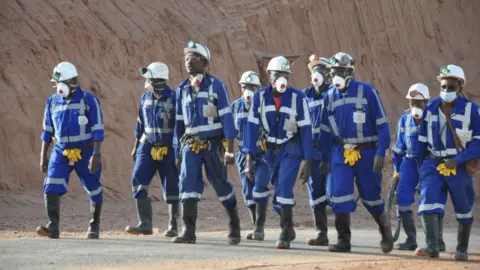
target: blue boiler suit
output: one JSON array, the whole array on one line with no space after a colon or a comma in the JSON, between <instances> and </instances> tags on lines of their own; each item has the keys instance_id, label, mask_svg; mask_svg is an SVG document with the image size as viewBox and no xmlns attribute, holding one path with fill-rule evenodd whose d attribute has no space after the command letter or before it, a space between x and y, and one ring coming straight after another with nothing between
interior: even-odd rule
<instances>
[{"instance_id":1,"label":"blue boiler suit","mask_svg":"<svg viewBox=\"0 0 480 270\"><path fill-rule=\"evenodd\" d=\"M310 198L310 204L312 208L323 207L327 204L326 187L327 175L322 174L320 167L322 161L321 157L321 153L318 142L318 138L320 133L321 113L323 106L323 98L326 92L326 90L319 95L315 92L315 88L312 86L311 88L307 88L303 90L307 99L312 126L313 142L313 154L311 171L311 175L307 183L307 187Z\"/></svg>"},{"instance_id":2,"label":"blue boiler suit","mask_svg":"<svg viewBox=\"0 0 480 270\"><path fill-rule=\"evenodd\" d=\"M165 201L170 204L179 202L178 171L175 162L174 150L172 146L173 135L173 131L175 124L175 112L176 99L175 92L166 85L159 99L154 99L152 91L143 93L140 99L135 136L139 141L144 135L147 140L140 143L137 149L135 166L132 175L132 191L134 199L148 198L148 189L154 175L158 172L163 189L163 196ZM163 160L152 160L151 151L154 146L157 147L164 146L168 147L167 155L163 157Z\"/></svg>"},{"instance_id":3,"label":"blue boiler suit","mask_svg":"<svg viewBox=\"0 0 480 270\"><path fill-rule=\"evenodd\" d=\"M94 95L84 90L77 86L70 99L65 98L56 93L48 98L45 107L41 140L45 142L52 142L52 138L55 137L56 144L52 147L47 174L44 183L44 194L57 194L61 196L67 193L70 173L74 170L79 178L82 185L87 192L91 201L95 204L103 202L103 190L100 182L102 166L97 171L92 174L88 168L90 159L94 152L93 141L104 141L104 128L103 117L100 102ZM72 164L67 157L63 155L63 150L72 148L78 148L82 149L81 153L82 159Z\"/></svg>"},{"instance_id":4,"label":"blue boiler suit","mask_svg":"<svg viewBox=\"0 0 480 270\"><path fill-rule=\"evenodd\" d=\"M227 178L227 171L221 160L219 153L223 147L222 138L230 139L236 136L233 116L230 105L226 86L217 78L206 73L201 83L199 90L196 94L190 85L190 79L186 80L179 85L176 91L176 120L173 145L176 150L175 154L182 159L179 181L180 193L180 199L182 203L189 201L199 201L203 195L204 185L202 179L202 166L204 164L208 180L214 189L218 198L227 209L231 207L237 202L232 185ZM208 148L198 153L192 151L188 143L182 143L184 138L194 138L198 140L208 140Z\"/></svg>"},{"instance_id":5,"label":"blue boiler suit","mask_svg":"<svg viewBox=\"0 0 480 270\"><path fill-rule=\"evenodd\" d=\"M434 98L427 104L424 112L419 135L419 152L423 161L420 170L420 195L418 215L435 213L443 217L448 191L451 197L457 220L462 224L473 224L472 210L475 197L473 178L467 174L465 165L467 161L480 157L480 111L477 105L463 96L458 96L451 112L451 121L465 149L458 153L454 142L453 135L448 125L444 114L440 111L441 103L441 98ZM444 176L437 171L437 166L445 160L453 157L457 163L456 175Z\"/></svg>"},{"instance_id":6,"label":"blue boiler suit","mask_svg":"<svg viewBox=\"0 0 480 270\"><path fill-rule=\"evenodd\" d=\"M329 203L335 214L350 213L356 211L356 204L354 200L354 180L364 205L372 216L380 216L384 211L384 202L381 196L381 188L382 174L373 172L374 159L376 155L384 157L390 142L389 124L385 110L378 92L372 85L352 79L346 92L342 93L334 87L330 88L324 98L324 106L322 110L319 143L323 160L330 160L331 177L329 185ZM354 166L350 166L344 162L344 144L356 145L360 150L361 157Z\"/></svg>"},{"instance_id":7,"label":"blue boiler suit","mask_svg":"<svg viewBox=\"0 0 480 270\"><path fill-rule=\"evenodd\" d=\"M418 147L418 138L420 126L420 122L417 123L410 110L402 115L398 122L396 134L395 144L392 148L392 156L394 171L400 175L397 191L398 210L401 214L412 213L411 205L415 200L415 193L419 180L419 172L421 163L419 162Z\"/></svg>"},{"instance_id":8,"label":"blue boiler suit","mask_svg":"<svg viewBox=\"0 0 480 270\"><path fill-rule=\"evenodd\" d=\"M256 203L268 203L268 198L270 194L268 186L270 178L270 171L267 163L264 157L264 152L260 146L260 139L264 139L262 135L257 142L257 153L255 158L253 159L255 171L255 179L253 180L249 179L245 171L246 169L246 153L242 152L243 144L243 138L246 128L249 109L247 109L245 98L239 98L231 104L234 119L235 127L237 131L238 149L236 156L236 162L243 187L243 194L246 206L248 207L253 205Z\"/></svg>"},{"instance_id":9,"label":"blue boiler suit","mask_svg":"<svg viewBox=\"0 0 480 270\"><path fill-rule=\"evenodd\" d=\"M277 112L272 94L273 90L271 84L256 92L253 98L249 113L246 131L243 137L243 153L257 154L257 143L260 127L265 131L267 139L267 151L265 157L272 173L270 182L275 184L275 196L273 204L281 208L292 207L295 205L293 189L295 184L299 168L302 160L308 159L312 159L312 133L311 122L306 98L303 92L292 87L288 86L286 90L281 96L281 106Z\"/></svg>"}]
</instances>

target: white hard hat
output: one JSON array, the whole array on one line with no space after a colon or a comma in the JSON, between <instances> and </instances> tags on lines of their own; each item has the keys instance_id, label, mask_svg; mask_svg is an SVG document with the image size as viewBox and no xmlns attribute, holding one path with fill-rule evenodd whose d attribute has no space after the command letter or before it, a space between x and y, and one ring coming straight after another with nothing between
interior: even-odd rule
<instances>
[{"instance_id":1,"label":"white hard hat","mask_svg":"<svg viewBox=\"0 0 480 270\"><path fill-rule=\"evenodd\" d=\"M331 68L340 67L349 68L354 69L355 61L352 56L343 52L339 52L337 53L329 59L330 66Z\"/></svg>"},{"instance_id":2,"label":"white hard hat","mask_svg":"<svg viewBox=\"0 0 480 270\"><path fill-rule=\"evenodd\" d=\"M185 55L191 52L197 53L201 55L207 59L209 62L210 60L210 52L208 48L204 45L194 41L188 41L187 44L187 48L184 48L184 53Z\"/></svg>"},{"instance_id":3,"label":"white hard hat","mask_svg":"<svg viewBox=\"0 0 480 270\"><path fill-rule=\"evenodd\" d=\"M312 54L309 58L310 63L309 61L308 66L308 67L311 72L314 66L320 65L324 66L328 68L330 67L329 61L327 58L319 57L316 55Z\"/></svg>"},{"instance_id":4,"label":"white hard hat","mask_svg":"<svg viewBox=\"0 0 480 270\"><path fill-rule=\"evenodd\" d=\"M251 84L260 86L260 79L257 73L256 73L252 71L247 71L243 73L239 82L240 83Z\"/></svg>"},{"instance_id":5,"label":"white hard hat","mask_svg":"<svg viewBox=\"0 0 480 270\"><path fill-rule=\"evenodd\" d=\"M416 84L411 85L406 96L407 99L420 100L425 100L430 99L429 92L429 90L427 86L421 83L416 83Z\"/></svg>"},{"instance_id":6,"label":"white hard hat","mask_svg":"<svg viewBox=\"0 0 480 270\"><path fill-rule=\"evenodd\" d=\"M146 67L140 69L140 74L145 78L149 79L153 78L160 79L168 80L169 76L169 70L167 65L163 63L159 62L154 62L152 63Z\"/></svg>"},{"instance_id":7,"label":"white hard hat","mask_svg":"<svg viewBox=\"0 0 480 270\"><path fill-rule=\"evenodd\" d=\"M278 56L271 59L268 64L266 71L279 71L289 73L291 73L291 66L290 62L284 57L282 56Z\"/></svg>"},{"instance_id":8,"label":"white hard hat","mask_svg":"<svg viewBox=\"0 0 480 270\"><path fill-rule=\"evenodd\" d=\"M58 64L57 64L53 70L52 77L50 81L53 82L58 82L68 80L70 79L78 76L77 70L73 64L69 62L62 62Z\"/></svg>"},{"instance_id":9,"label":"white hard hat","mask_svg":"<svg viewBox=\"0 0 480 270\"><path fill-rule=\"evenodd\" d=\"M456 78L462 81L462 86L466 84L466 80L464 72L462 68L458 66L451 64L449 64L449 65L441 67L440 70L440 74L441 75L437 76L437 80L440 81L444 78Z\"/></svg>"}]
</instances>

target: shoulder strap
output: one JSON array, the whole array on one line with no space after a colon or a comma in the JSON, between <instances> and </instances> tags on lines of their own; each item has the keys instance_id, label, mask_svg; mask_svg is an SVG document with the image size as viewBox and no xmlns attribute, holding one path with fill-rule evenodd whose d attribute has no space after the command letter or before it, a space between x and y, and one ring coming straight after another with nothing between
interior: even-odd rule
<instances>
[{"instance_id":1,"label":"shoulder strap","mask_svg":"<svg viewBox=\"0 0 480 270\"><path fill-rule=\"evenodd\" d=\"M448 125L452 134L457 152L458 153L460 153L462 151L463 147L459 138L454 127L453 126L451 121L450 114L451 108L447 109L444 103L442 103L441 107L446 119Z\"/></svg>"}]
</instances>

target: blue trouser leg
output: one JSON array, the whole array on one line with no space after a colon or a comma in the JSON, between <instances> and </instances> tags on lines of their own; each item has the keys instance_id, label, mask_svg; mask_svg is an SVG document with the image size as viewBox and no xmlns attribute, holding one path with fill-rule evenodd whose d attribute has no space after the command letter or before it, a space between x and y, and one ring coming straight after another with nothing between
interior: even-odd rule
<instances>
[{"instance_id":1,"label":"blue trouser leg","mask_svg":"<svg viewBox=\"0 0 480 270\"><path fill-rule=\"evenodd\" d=\"M354 166L356 181L357 186L359 193L364 205L372 216L380 216L384 211L384 201L381 196L382 186L382 174L373 172L374 159L376 151L376 148L370 148L366 149L361 149L361 158Z\"/></svg>"},{"instance_id":2,"label":"blue trouser leg","mask_svg":"<svg viewBox=\"0 0 480 270\"><path fill-rule=\"evenodd\" d=\"M74 167L69 165L69 161L67 157L63 156L62 151L64 151L55 146L52 149L50 158L49 162L47 175L44 182L44 194L56 194L61 196L67 193L68 186L69 180L69 176Z\"/></svg>"},{"instance_id":3,"label":"blue trouser leg","mask_svg":"<svg viewBox=\"0 0 480 270\"><path fill-rule=\"evenodd\" d=\"M475 196L472 177L468 176L464 164L457 165L456 175L446 176L440 175L436 168L439 163L431 159L426 159L421 166L420 179L420 184L421 194L419 204L419 215L435 213L439 215L439 219L444 216L444 209L447 198L447 189L449 191L458 222L462 224L473 224L473 214L472 212Z\"/></svg>"},{"instance_id":4,"label":"blue trouser leg","mask_svg":"<svg viewBox=\"0 0 480 270\"><path fill-rule=\"evenodd\" d=\"M89 161L94 151L93 147L91 147L82 151L82 159L74 164L74 168L83 186L89 195L91 201L95 204L103 202L103 189L100 180L102 169L102 164L97 171L92 174L89 170L88 165L89 167Z\"/></svg>"},{"instance_id":5,"label":"blue trouser leg","mask_svg":"<svg viewBox=\"0 0 480 270\"><path fill-rule=\"evenodd\" d=\"M237 151L235 159L236 159L236 163L237 165L238 171L242 185L242 192L244 199L246 207L248 207L254 204L253 197L253 192L254 180L250 180L247 176L246 171L245 173L246 167L246 154L242 153L241 151Z\"/></svg>"},{"instance_id":6,"label":"blue trouser leg","mask_svg":"<svg viewBox=\"0 0 480 270\"><path fill-rule=\"evenodd\" d=\"M165 200L167 204L174 204L179 202L179 179L178 170L175 164L174 150L172 146L169 146L167 155L161 161L157 161L158 165L158 168L160 179L161 184L163 188L163 195Z\"/></svg>"},{"instance_id":7,"label":"blue trouser leg","mask_svg":"<svg viewBox=\"0 0 480 270\"><path fill-rule=\"evenodd\" d=\"M272 150L267 153L270 166L273 168L273 172L272 177L276 179L272 180L275 184L275 197L277 205L281 208L285 208L292 207L295 205L294 195L293 191L301 161L298 157L291 155L285 148L291 145L287 145L275 155Z\"/></svg>"},{"instance_id":8,"label":"blue trouser leg","mask_svg":"<svg viewBox=\"0 0 480 270\"><path fill-rule=\"evenodd\" d=\"M398 204L399 211L401 214L412 213L411 205L415 200L415 196L416 188L418 184L419 175L417 169L417 163L415 160L405 157L401 163L399 172L400 176L397 190Z\"/></svg>"},{"instance_id":9,"label":"blue trouser leg","mask_svg":"<svg viewBox=\"0 0 480 270\"><path fill-rule=\"evenodd\" d=\"M180 199L182 204L194 201L194 202L198 202L201 198L204 190L204 185L202 179L203 151L197 154L190 149L188 144L183 146L181 154L182 155L181 170L179 179Z\"/></svg>"},{"instance_id":10,"label":"blue trouser leg","mask_svg":"<svg viewBox=\"0 0 480 270\"><path fill-rule=\"evenodd\" d=\"M268 187L270 180L270 173L271 175L270 169L266 161L264 156L257 156L254 164L255 168L255 181L253 189L253 200L257 203L268 204L268 199L270 195L269 187Z\"/></svg>"},{"instance_id":11,"label":"blue trouser leg","mask_svg":"<svg viewBox=\"0 0 480 270\"><path fill-rule=\"evenodd\" d=\"M307 187L309 194L311 207L314 209L318 207L325 207L327 202L326 193L326 176L321 173L320 166L321 161L314 159L312 161L311 176L307 183Z\"/></svg>"},{"instance_id":12,"label":"blue trouser leg","mask_svg":"<svg viewBox=\"0 0 480 270\"><path fill-rule=\"evenodd\" d=\"M337 215L354 212L356 209L356 204L354 200L354 169L350 166L344 163L343 148L337 145L332 147L331 154L331 172L329 202L333 212Z\"/></svg>"},{"instance_id":13,"label":"blue trouser leg","mask_svg":"<svg viewBox=\"0 0 480 270\"><path fill-rule=\"evenodd\" d=\"M148 143L140 143L137 149L135 166L132 175L132 191L134 199L139 199L148 198L148 192L149 186L157 170L156 161L152 160L151 151L152 145Z\"/></svg>"},{"instance_id":14,"label":"blue trouser leg","mask_svg":"<svg viewBox=\"0 0 480 270\"><path fill-rule=\"evenodd\" d=\"M212 141L210 145L210 149L203 151L203 159L204 161L206 174L209 182L212 186L218 198L226 208L230 208L236 203L236 199L232 184L229 182L226 168L222 162L219 155L219 148L221 144L221 141Z\"/></svg>"},{"instance_id":15,"label":"blue trouser leg","mask_svg":"<svg viewBox=\"0 0 480 270\"><path fill-rule=\"evenodd\" d=\"M454 176L445 177L448 186L449 192L456 215L458 222L462 224L473 224L473 205L475 201L475 194L473 182L473 178L467 174L465 164L462 164L457 167L457 174Z\"/></svg>"},{"instance_id":16,"label":"blue trouser leg","mask_svg":"<svg viewBox=\"0 0 480 270\"><path fill-rule=\"evenodd\" d=\"M93 153L93 148L87 149L82 151L82 159L71 166L69 165L69 161L67 157L63 156L63 150L55 146L54 146L51 153L47 176L45 179L44 188L44 194L57 194L61 196L67 193L70 172L71 173L74 168L83 186L89 195L91 201L96 204L103 201L103 191L100 183L101 165L98 171L93 174L90 173L88 167L90 158Z\"/></svg>"},{"instance_id":17,"label":"blue trouser leg","mask_svg":"<svg viewBox=\"0 0 480 270\"><path fill-rule=\"evenodd\" d=\"M444 216L444 210L447 199L447 189L444 181L444 177L440 175L436 168L439 163L434 160L426 158L421 166L419 183L420 185L420 195L418 213L421 217L424 214L437 214L440 216Z\"/></svg>"}]
</instances>

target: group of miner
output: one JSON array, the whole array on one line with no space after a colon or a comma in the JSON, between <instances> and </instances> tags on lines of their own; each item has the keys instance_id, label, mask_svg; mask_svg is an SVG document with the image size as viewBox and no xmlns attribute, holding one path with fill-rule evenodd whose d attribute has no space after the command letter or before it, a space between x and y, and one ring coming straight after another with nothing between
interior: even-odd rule
<instances>
[{"instance_id":1,"label":"group of miner","mask_svg":"<svg viewBox=\"0 0 480 270\"><path fill-rule=\"evenodd\" d=\"M185 69L189 75L174 91L168 86L169 70L166 64L156 61L139 70L145 79L144 92L140 97L132 157L135 164L132 175L132 193L135 200L139 223L135 226L126 226L126 232L137 235L152 235L152 204L149 198L149 188L152 180L158 173L169 212L168 229L163 234L175 243L196 243L197 208L207 182L203 179L202 168L229 218L228 244L237 245L242 241L236 194L227 174L227 167L236 163L243 188L243 195L254 229L245 236L247 240L262 241L265 237L265 224L268 202L271 195L273 208L279 216L281 231L275 248L288 249L296 236L293 224L294 188L297 181L307 186L317 234L315 238L306 240L308 245L327 246L331 252L351 252L351 213L357 209L353 188L356 184L361 201L378 225L381 237L380 248L386 254L393 250L393 239L389 220L382 197L382 172L389 147L394 167L394 177L399 177L398 194L398 209L407 238L397 249L415 251L418 256L438 257L445 247L442 235L447 193L450 194L458 224L455 260L468 260L467 251L473 219L472 210L475 199L472 166L480 156L480 108L462 93L467 80L461 67L451 64L441 67L438 75L439 97L433 97L426 84L416 83L409 88L406 96L410 107L401 117L396 128L396 135L392 147L389 122L379 91L372 85L355 79L355 59L347 53L339 52L329 58L310 55L308 66L311 76L311 87L300 91L288 84L292 71L291 62L282 56L272 57L266 69L270 84L262 86L259 75L251 70L243 73L239 81L243 96L230 103L228 88L221 80L207 72L211 57L209 49L201 43L189 41L184 49ZM76 67L68 61L55 65L51 79L57 92L47 99L44 112L40 168L46 175L44 182L44 201L49 224L37 227L37 234L58 239L60 232L60 197L67 193L70 174L74 169L91 200L91 215L86 238L99 239L101 214L103 202L101 148L105 132L100 99L81 88ZM416 229L412 208L417 191L419 195L418 210L426 237L426 248L417 248ZM326 205L333 210L338 239L336 244L328 244ZM179 233L177 222L181 209L183 228ZM235 140L239 148L234 151Z\"/></svg>"}]
</instances>

